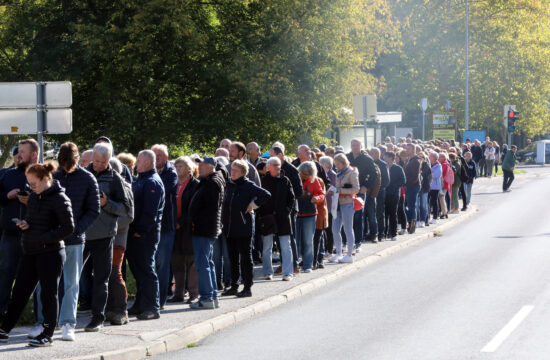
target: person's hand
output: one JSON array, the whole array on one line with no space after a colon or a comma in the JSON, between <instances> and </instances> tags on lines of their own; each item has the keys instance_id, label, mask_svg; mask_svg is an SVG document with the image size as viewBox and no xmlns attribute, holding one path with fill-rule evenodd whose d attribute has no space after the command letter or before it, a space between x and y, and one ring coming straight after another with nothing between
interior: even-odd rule
<instances>
[{"instance_id":1,"label":"person's hand","mask_svg":"<svg viewBox=\"0 0 550 360\"><path fill-rule=\"evenodd\" d=\"M24 231L29 229L30 227L28 223L24 220L19 222L15 225L17 226L22 230Z\"/></svg>"},{"instance_id":2,"label":"person's hand","mask_svg":"<svg viewBox=\"0 0 550 360\"><path fill-rule=\"evenodd\" d=\"M23 195L17 195L18 200L22 203L22 204L27 205L28 200L29 196L30 195L21 196Z\"/></svg>"},{"instance_id":3,"label":"person's hand","mask_svg":"<svg viewBox=\"0 0 550 360\"><path fill-rule=\"evenodd\" d=\"M366 194L368 189L364 186L361 186L360 189L360 193L362 194Z\"/></svg>"},{"instance_id":4,"label":"person's hand","mask_svg":"<svg viewBox=\"0 0 550 360\"><path fill-rule=\"evenodd\" d=\"M176 228L178 231L181 227L179 223L176 224Z\"/></svg>"},{"instance_id":5,"label":"person's hand","mask_svg":"<svg viewBox=\"0 0 550 360\"><path fill-rule=\"evenodd\" d=\"M246 213L250 213L254 211L254 207L251 205L250 204L247 208Z\"/></svg>"},{"instance_id":6,"label":"person's hand","mask_svg":"<svg viewBox=\"0 0 550 360\"><path fill-rule=\"evenodd\" d=\"M101 193L100 196L100 206L103 207L107 204L107 196L103 193Z\"/></svg>"},{"instance_id":7,"label":"person's hand","mask_svg":"<svg viewBox=\"0 0 550 360\"><path fill-rule=\"evenodd\" d=\"M17 189L14 189L9 192L8 191L7 198L9 199L13 199L17 198L17 195L19 191L19 189L15 188Z\"/></svg>"},{"instance_id":8,"label":"person's hand","mask_svg":"<svg viewBox=\"0 0 550 360\"><path fill-rule=\"evenodd\" d=\"M142 236L138 233L134 233L134 237L139 238Z\"/></svg>"},{"instance_id":9,"label":"person's hand","mask_svg":"<svg viewBox=\"0 0 550 360\"><path fill-rule=\"evenodd\" d=\"M316 196L312 196L311 201L311 203L315 204L316 202L317 204L318 198Z\"/></svg>"}]
</instances>

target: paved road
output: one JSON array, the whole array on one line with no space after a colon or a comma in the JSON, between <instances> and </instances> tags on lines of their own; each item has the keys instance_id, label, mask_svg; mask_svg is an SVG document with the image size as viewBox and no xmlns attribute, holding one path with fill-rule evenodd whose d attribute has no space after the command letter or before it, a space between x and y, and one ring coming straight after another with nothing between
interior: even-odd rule
<instances>
[{"instance_id":1,"label":"paved road","mask_svg":"<svg viewBox=\"0 0 550 360\"><path fill-rule=\"evenodd\" d=\"M481 210L479 214L444 234L379 262L339 282L204 340L198 347L160 356L154 359L237 359L250 358L273 359L335 359L546 359L550 358L550 308L550 222L550 170L543 168L529 170L529 174L515 184L511 193L501 193L501 179L482 179L473 190Z\"/></svg>"}]
</instances>

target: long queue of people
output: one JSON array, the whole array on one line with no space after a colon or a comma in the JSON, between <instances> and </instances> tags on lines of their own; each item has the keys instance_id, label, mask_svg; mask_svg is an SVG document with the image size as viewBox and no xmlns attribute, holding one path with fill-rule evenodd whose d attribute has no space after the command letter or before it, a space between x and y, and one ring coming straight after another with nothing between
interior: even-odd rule
<instances>
[{"instance_id":1,"label":"long queue of people","mask_svg":"<svg viewBox=\"0 0 550 360\"><path fill-rule=\"evenodd\" d=\"M368 150L358 138L351 142L351 151L346 154L341 146L312 148L306 145L299 146L295 160L285 155L285 146L277 141L264 155L257 143L244 144L224 139L214 156L180 157L170 162L167 146L159 144L134 156L125 152L114 157L111 140L101 136L92 149L80 154L77 145L69 142L61 145L58 156L59 169L50 163L38 164L39 146L33 138L20 141L14 155L14 165L0 171L0 203L2 207L0 253L0 341L7 341L31 296L35 293L35 313L37 322L29 334L30 346L50 346L57 325L62 329L62 340L74 341L78 313L91 312L91 319L84 331L99 331L107 320L113 325L127 325L130 315L139 320L158 319L166 303L187 303L193 309L214 309L219 307L218 296L251 297L254 278L254 264L260 264L264 280L273 280L276 275L289 282L298 274L324 268L326 260L332 263L351 263L364 242L395 241L398 236L435 223L459 211L459 199L467 211L474 179L479 176L479 163L474 156L481 144L389 138ZM504 191L508 191L513 179L516 149L513 145L503 159ZM128 308L125 277L126 261L136 281L135 302ZM274 270L275 257L282 261Z\"/></svg>"}]
</instances>

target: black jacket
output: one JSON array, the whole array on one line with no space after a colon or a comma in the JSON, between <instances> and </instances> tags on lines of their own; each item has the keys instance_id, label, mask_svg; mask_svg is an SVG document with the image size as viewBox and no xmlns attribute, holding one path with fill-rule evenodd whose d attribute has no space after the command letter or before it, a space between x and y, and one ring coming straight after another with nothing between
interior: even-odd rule
<instances>
[{"instance_id":1,"label":"black jacket","mask_svg":"<svg viewBox=\"0 0 550 360\"><path fill-rule=\"evenodd\" d=\"M17 198L13 199L8 199L7 194L12 190L17 188L21 191L26 191L30 194L30 189L28 187L24 170L17 168L11 168L5 172L0 180L0 202L3 207L2 216L2 223L1 227L3 231L12 234L19 234L20 230L11 219L16 218L22 219L25 218L26 210L26 206L20 202Z\"/></svg>"},{"instance_id":2,"label":"black jacket","mask_svg":"<svg viewBox=\"0 0 550 360\"><path fill-rule=\"evenodd\" d=\"M205 178L201 178L195 194L190 201L189 210L189 218L192 228L192 235L213 238L217 238L221 233L222 224L221 217L223 201L226 183L222 172L217 170Z\"/></svg>"},{"instance_id":3,"label":"black jacket","mask_svg":"<svg viewBox=\"0 0 550 360\"><path fill-rule=\"evenodd\" d=\"M390 182L386 190L386 194L389 195L399 196L401 187L405 185L406 181L404 171L401 166L397 165L398 164L394 164L389 168L390 178Z\"/></svg>"},{"instance_id":4,"label":"black jacket","mask_svg":"<svg viewBox=\"0 0 550 360\"><path fill-rule=\"evenodd\" d=\"M178 177L174 165L168 161L163 169L159 174L164 186L165 196L165 203L162 218L161 232L173 232L176 228L176 194Z\"/></svg>"},{"instance_id":5,"label":"black jacket","mask_svg":"<svg viewBox=\"0 0 550 360\"><path fill-rule=\"evenodd\" d=\"M421 163L419 157L415 155L408 160L405 165L404 168L406 179L406 187L410 187L420 185Z\"/></svg>"},{"instance_id":6,"label":"black jacket","mask_svg":"<svg viewBox=\"0 0 550 360\"><path fill-rule=\"evenodd\" d=\"M430 188L432 180L432 174L431 167L426 160L421 165L421 189L422 193L426 193L430 191Z\"/></svg>"},{"instance_id":7,"label":"black jacket","mask_svg":"<svg viewBox=\"0 0 550 360\"><path fill-rule=\"evenodd\" d=\"M134 196L134 220L130 226L129 234L132 235L136 233L143 237L153 231L160 231L165 203L165 190L161 179L154 169L140 174L137 179L132 184L132 189Z\"/></svg>"},{"instance_id":8,"label":"black jacket","mask_svg":"<svg viewBox=\"0 0 550 360\"><path fill-rule=\"evenodd\" d=\"M174 246L174 252L180 255L192 255L194 254L192 242L192 229L191 224L189 221L189 207L191 200L198 188L199 182L195 177L191 177L180 199L181 209L181 216L176 220L179 227L176 231Z\"/></svg>"},{"instance_id":9,"label":"black jacket","mask_svg":"<svg viewBox=\"0 0 550 360\"><path fill-rule=\"evenodd\" d=\"M297 169L289 162L286 161L282 164L281 169L289 179L292 185L294 194L296 198L297 198L303 195L303 189L302 182ZM298 209L297 202L295 202L294 209L297 213Z\"/></svg>"},{"instance_id":10,"label":"black jacket","mask_svg":"<svg viewBox=\"0 0 550 360\"><path fill-rule=\"evenodd\" d=\"M378 179L378 173L376 169L375 163L371 156L362 150L361 153L355 158L352 152L348 153L347 157L352 167L356 167L359 173L359 185L371 189L374 187Z\"/></svg>"},{"instance_id":11,"label":"black jacket","mask_svg":"<svg viewBox=\"0 0 550 360\"><path fill-rule=\"evenodd\" d=\"M99 215L100 210L99 193L98 185L95 177L86 170L79 166L72 172L68 174L61 167L53 174L53 178L57 180L64 189L71 202L75 226L73 234L65 239L65 245L72 245L83 244L85 240L84 234L87 229L96 219Z\"/></svg>"},{"instance_id":12,"label":"black jacket","mask_svg":"<svg viewBox=\"0 0 550 360\"><path fill-rule=\"evenodd\" d=\"M223 228L224 235L228 238L252 238L253 225L251 213L247 212L247 208L252 201L260 207L270 198L271 194L266 190L260 187L245 177L242 177L235 181L227 180L226 191L224 198L222 214Z\"/></svg>"},{"instance_id":13,"label":"black jacket","mask_svg":"<svg viewBox=\"0 0 550 360\"><path fill-rule=\"evenodd\" d=\"M52 186L39 195L31 193L27 205L27 212L25 220L29 225L29 229L23 232L22 239L23 251L27 254L36 254L60 249L65 247L63 239L72 234L74 230L74 225L71 202L58 181L54 180Z\"/></svg>"},{"instance_id":14,"label":"black jacket","mask_svg":"<svg viewBox=\"0 0 550 360\"><path fill-rule=\"evenodd\" d=\"M484 157L483 151L481 147L482 146L472 146L471 148L472 156L473 160L477 163Z\"/></svg>"},{"instance_id":15,"label":"black jacket","mask_svg":"<svg viewBox=\"0 0 550 360\"><path fill-rule=\"evenodd\" d=\"M295 198L293 188L289 179L282 172L279 178L272 177L269 172L261 178L263 188L269 192L271 196L258 210L258 220L260 224L261 235L276 234L280 236L289 235L293 233L290 215L295 203Z\"/></svg>"},{"instance_id":16,"label":"black jacket","mask_svg":"<svg viewBox=\"0 0 550 360\"><path fill-rule=\"evenodd\" d=\"M389 184L390 180L389 175L389 173L386 162L380 159L376 159L378 160L375 160L375 164L378 165L381 175L381 189L385 189Z\"/></svg>"}]
</instances>

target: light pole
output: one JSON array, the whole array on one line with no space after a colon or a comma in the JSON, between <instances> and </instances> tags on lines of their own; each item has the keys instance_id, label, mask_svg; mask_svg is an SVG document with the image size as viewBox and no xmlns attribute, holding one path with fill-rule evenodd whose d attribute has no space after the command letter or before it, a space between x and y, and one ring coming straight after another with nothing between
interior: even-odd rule
<instances>
[{"instance_id":1,"label":"light pole","mask_svg":"<svg viewBox=\"0 0 550 360\"><path fill-rule=\"evenodd\" d=\"M425 141L425 124L426 118L425 113L428 107L428 102L427 98L422 98L420 101L420 106L422 110L423 115L422 118L422 140Z\"/></svg>"},{"instance_id":2,"label":"light pole","mask_svg":"<svg viewBox=\"0 0 550 360\"><path fill-rule=\"evenodd\" d=\"M466 54L465 61L465 130L468 131L469 129L469 15L468 0L465 0L465 38L466 42L465 47L465 56Z\"/></svg>"}]
</instances>

